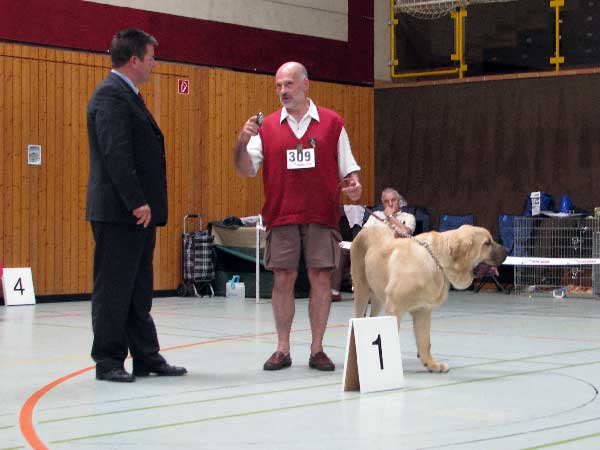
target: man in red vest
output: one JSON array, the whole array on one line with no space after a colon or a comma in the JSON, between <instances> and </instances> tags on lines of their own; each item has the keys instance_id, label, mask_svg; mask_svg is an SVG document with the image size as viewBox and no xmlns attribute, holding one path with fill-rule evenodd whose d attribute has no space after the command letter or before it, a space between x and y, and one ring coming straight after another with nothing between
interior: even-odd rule
<instances>
[{"instance_id":1,"label":"man in red vest","mask_svg":"<svg viewBox=\"0 0 600 450\"><path fill-rule=\"evenodd\" d=\"M359 176L360 167L356 164L342 118L332 110L316 106L307 96L309 84L306 68L298 62L287 62L278 69L275 76L276 89L282 108L263 119L253 115L244 123L234 150L235 163L241 176L255 176L261 165L266 199L262 212L268 231L265 253L265 266L274 272L272 303L278 337L278 348L264 364L264 370L277 370L291 366L290 345L290 332L295 311L294 288L301 251L306 261L310 285L309 315L312 333L312 339L309 366L318 370L332 371L336 367L324 352L322 343L331 305L331 275L339 256L339 193L341 189L351 200L358 200L362 192Z\"/></svg>"}]
</instances>

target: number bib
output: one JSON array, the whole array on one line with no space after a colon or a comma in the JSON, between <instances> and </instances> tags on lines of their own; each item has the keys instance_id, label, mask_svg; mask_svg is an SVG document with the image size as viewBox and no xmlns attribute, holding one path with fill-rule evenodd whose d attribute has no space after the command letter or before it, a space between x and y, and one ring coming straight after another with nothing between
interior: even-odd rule
<instances>
[{"instance_id":1,"label":"number bib","mask_svg":"<svg viewBox=\"0 0 600 450\"><path fill-rule=\"evenodd\" d=\"M296 149L291 149L286 151L287 163L287 169L297 169L314 168L316 164L315 163L315 148L307 148L299 151Z\"/></svg>"}]
</instances>

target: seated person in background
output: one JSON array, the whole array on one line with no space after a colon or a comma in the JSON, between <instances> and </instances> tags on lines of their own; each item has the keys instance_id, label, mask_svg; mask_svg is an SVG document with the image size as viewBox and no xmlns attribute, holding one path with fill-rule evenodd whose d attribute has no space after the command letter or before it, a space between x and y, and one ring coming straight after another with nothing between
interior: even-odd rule
<instances>
[{"instance_id":1,"label":"seated person in background","mask_svg":"<svg viewBox=\"0 0 600 450\"><path fill-rule=\"evenodd\" d=\"M363 227L380 225L385 226L391 225L394 228L396 237L403 237L412 236L416 226L416 219L414 215L402 211L401 208L407 205L406 200L394 189L388 187L382 191L381 199L384 209L383 211L376 211L372 214L377 217L369 216ZM344 273L349 272L350 262L350 252L346 249L342 249L339 262L332 275L332 301L335 302L341 301L340 289Z\"/></svg>"},{"instance_id":2,"label":"seated person in background","mask_svg":"<svg viewBox=\"0 0 600 450\"><path fill-rule=\"evenodd\" d=\"M402 211L402 207L407 205L406 201L395 189L388 187L383 190L381 198L384 209L383 211L375 211L369 218L363 227L378 225L391 226L395 231L396 237L403 237L412 236L416 226L416 220L414 215Z\"/></svg>"}]
</instances>

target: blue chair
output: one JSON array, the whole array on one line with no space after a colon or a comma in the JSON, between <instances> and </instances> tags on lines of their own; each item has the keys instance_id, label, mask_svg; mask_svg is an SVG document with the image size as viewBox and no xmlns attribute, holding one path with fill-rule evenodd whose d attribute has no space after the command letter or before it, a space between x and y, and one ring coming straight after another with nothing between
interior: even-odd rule
<instances>
[{"instance_id":1,"label":"blue chair","mask_svg":"<svg viewBox=\"0 0 600 450\"><path fill-rule=\"evenodd\" d=\"M413 236L424 232L430 231L430 222L431 224L430 215L426 208L418 206L407 206L402 208L402 211L409 213L415 216L416 223L416 227Z\"/></svg>"},{"instance_id":2,"label":"blue chair","mask_svg":"<svg viewBox=\"0 0 600 450\"><path fill-rule=\"evenodd\" d=\"M456 215L442 214L439 220L438 231L442 232L459 228L461 225L465 224L474 225L474 215L470 214L466 215Z\"/></svg>"},{"instance_id":3,"label":"blue chair","mask_svg":"<svg viewBox=\"0 0 600 450\"><path fill-rule=\"evenodd\" d=\"M498 217L499 243L500 243L509 250L509 255L513 256L514 248L514 240L515 236L514 229L514 222L516 217L521 217L521 216L509 214L500 214Z\"/></svg>"}]
</instances>

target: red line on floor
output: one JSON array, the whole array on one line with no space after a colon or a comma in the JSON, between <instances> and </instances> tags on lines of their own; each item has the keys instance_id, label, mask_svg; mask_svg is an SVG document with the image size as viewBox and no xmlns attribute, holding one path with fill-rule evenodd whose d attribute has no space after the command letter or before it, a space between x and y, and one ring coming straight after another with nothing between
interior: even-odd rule
<instances>
[{"instance_id":1,"label":"red line on floor","mask_svg":"<svg viewBox=\"0 0 600 450\"><path fill-rule=\"evenodd\" d=\"M55 380L40 389L31 395L25 402L21 409L19 416L19 423L22 434L33 450L49 450L39 437L34 427L32 418L34 409L40 399L48 392L57 386L68 380L94 369L96 365L92 365L69 374ZM168 351L178 349L189 348L197 346L220 342L239 340L275 335L276 332L265 333L243 336L238 336L219 338L201 342L181 345L162 349L160 351ZM330 325L326 328L335 328L344 327L347 325L338 324L334 325ZM293 332L311 331L309 327L308 329L293 330Z\"/></svg>"}]
</instances>

